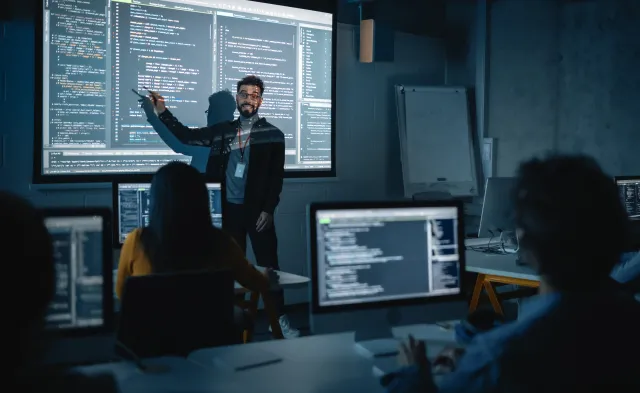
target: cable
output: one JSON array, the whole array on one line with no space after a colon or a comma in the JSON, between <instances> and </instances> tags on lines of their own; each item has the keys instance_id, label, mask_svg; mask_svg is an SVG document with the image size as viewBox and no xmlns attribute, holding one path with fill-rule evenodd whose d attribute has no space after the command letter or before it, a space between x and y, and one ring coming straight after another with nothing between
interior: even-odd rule
<instances>
[{"instance_id":1,"label":"cable","mask_svg":"<svg viewBox=\"0 0 640 393\"><path fill-rule=\"evenodd\" d=\"M132 360L136 366L140 371L144 372L148 370L148 368L136 354L124 344L120 341L116 339L115 345L120 348L124 350L131 358L132 359L124 359L127 360Z\"/></svg>"},{"instance_id":2,"label":"cable","mask_svg":"<svg viewBox=\"0 0 640 393\"><path fill-rule=\"evenodd\" d=\"M123 359L126 360L132 360L136 366L139 371L146 374L162 374L170 372L171 368L167 365L157 364L147 364L143 363L140 357L136 355L134 351L129 348L119 340L116 340L116 346L122 349L129 354L132 359Z\"/></svg>"},{"instance_id":3,"label":"cable","mask_svg":"<svg viewBox=\"0 0 640 393\"><path fill-rule=\"evenodd\" d=\"M493 238L495 237L494 232L489 229L488 231L490 234L491 235L487 244L486 249L487 253L489 251L490 245Z\"/></svg>"}]
</instances>

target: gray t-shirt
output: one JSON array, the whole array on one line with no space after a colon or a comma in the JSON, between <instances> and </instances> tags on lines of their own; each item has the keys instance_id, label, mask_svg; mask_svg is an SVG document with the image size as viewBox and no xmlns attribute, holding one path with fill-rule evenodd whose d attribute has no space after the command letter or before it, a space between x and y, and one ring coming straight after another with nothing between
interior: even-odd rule
<instances>
[{"instance_id":1,"label":"gray t-shirt","mask_svg":"<svg viewBox=\"0 0 640 393\"><path fill-rule=\"evenodd\" d=\"M229 157L225 176L226 178L226 195L228 203L240 204L244 203L245 192L247 175L249 167L250 149L250 133L253 126L259 119L258 113L249 118L240 115L240 121L241 129L240 134L240 138L236 137L230 146L231 151Z\"/></svg>"}]
</instances>

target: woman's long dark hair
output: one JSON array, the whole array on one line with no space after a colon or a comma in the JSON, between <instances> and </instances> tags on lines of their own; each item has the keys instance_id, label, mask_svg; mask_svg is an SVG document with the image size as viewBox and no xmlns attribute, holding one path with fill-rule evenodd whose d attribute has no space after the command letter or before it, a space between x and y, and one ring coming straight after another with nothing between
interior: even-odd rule
<instances>
[{"instance_id":1,"label":"woman's long dark hair","mask_svg":"<svg viewBox=\"0 0 640 393\"><path fill-rule=\"evenodd\" d=\"M187 164L176 161L168 164L159 169L152 180L150 192L150 211L149 226L142 230L141 241L155 273L202 269L211 266L215 247L212 243L216 232L211 219L209 195L203 175Z\"/></svg>"}]
</instances>

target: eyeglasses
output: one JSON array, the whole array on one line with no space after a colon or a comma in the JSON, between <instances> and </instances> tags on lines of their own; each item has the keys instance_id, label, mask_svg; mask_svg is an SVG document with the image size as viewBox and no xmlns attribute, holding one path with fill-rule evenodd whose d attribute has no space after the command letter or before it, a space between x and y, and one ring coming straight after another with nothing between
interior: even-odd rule
<instances>
[{"instance_id":1,"label":"eyeglasses","mask_svg":"<svg viewBox=\"0 0 640 393\"><path fill-rule=\"evenodd\" d=\"M252 100L256 100L261 98L261 95L254 93L250 94L245 92L238 92L237 95L238 98L243 99L251 98Z\"/></svg>"}]
</instances>

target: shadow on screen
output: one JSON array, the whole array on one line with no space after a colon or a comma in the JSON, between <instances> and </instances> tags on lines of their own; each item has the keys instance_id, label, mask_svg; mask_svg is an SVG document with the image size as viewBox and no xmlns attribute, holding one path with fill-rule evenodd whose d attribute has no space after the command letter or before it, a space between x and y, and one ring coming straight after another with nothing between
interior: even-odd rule
<instances>
[{"instance_id":1,"label":"shadow on screen","mask_svg":"<svg viewBox=\"0 0 640 393\"><path fill-rule=\"evenodd\" d=\"M191 165L203 173L205 172L210 151L210 147L191 146L183 144L175 137L155 114L152 103L148 98L141 100L141 107L146 114L147 120L167 146L177 153L192 157ZM236 102L234 97L230 91L226 90L222 90L212 94L208 99L209 106L206 112L206 117L207 125L210 126L221 122L233 120L236 107Z\"/></svg>"}]
</instances>

